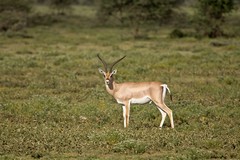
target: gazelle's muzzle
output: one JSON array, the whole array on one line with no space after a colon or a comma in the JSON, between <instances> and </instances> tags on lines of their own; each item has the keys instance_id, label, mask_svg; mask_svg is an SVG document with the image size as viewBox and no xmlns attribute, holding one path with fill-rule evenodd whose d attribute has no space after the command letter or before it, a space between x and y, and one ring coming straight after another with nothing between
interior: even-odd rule
<instances>
[{"instance_id":1,"label":"gazelle's muzzle","mask_svg":"<svg viewBox=\"0 0 240 160\"><path fill-rule=\"evenodd\" d=\"M105 80L106 84L109 84L111 82L109 81L111 80L107 79Z\"/></svg>"}]
</instances>

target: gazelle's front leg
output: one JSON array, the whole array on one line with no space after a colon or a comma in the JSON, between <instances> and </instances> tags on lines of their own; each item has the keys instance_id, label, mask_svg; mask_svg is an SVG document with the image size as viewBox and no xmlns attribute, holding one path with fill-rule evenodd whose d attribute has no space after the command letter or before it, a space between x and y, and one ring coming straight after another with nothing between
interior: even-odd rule
<instances>
[{"instance_id":1,"label":"gazelle's front leg","mask_svg":"<svg viewBox=\"0 0 240 160\"><path fill-rule=\"evenodd\" d=\"M128 127L129 125L130 110L130 104L129 103L124 106L122 106L123 110L124 126L124 128Z\"/></svg>"},{"instance_id":2,"label":"gazelle's front leg","mask_svg":"<svg viewBox=\"0 0 240 160\"><path fill-rule=\"evenodd\" d=\"M124 127L125 129L127 125L126 124L126 107L124 106L122 106L123 110L123 115L124 123Z\"/></svg>"}]
</instances>

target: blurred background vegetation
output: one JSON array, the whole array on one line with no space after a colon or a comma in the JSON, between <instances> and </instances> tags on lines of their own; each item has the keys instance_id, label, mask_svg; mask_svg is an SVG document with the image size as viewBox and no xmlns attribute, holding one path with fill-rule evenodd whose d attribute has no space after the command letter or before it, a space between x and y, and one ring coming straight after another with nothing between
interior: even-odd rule
<instances>
[{"instance_id":1,"label":"blurred background vegetation","mask_svg":"<svg viewBox=\"0 0 240 160\"><path fill-rule=\"evenodd\" d=\"M202 37L205 36L213 38L220 37L239 36L240 34L239 30L240 22L240 15L236 12L239 8L240 4L238 0L0 0L0 31L4 32L21 30L27 27L32 27L38 25L50 25L59 21L62 21L68 23L69 16L74 16L80 20L84 18L73 14L73 8L80 5L85 6L92 7L94 11L94 18L88 20L92 21L92 25L113 26L119 27L122 26L127 27L134 38L147 38L147 34L146 30L156 30L157 27L171 25L175 27L169 36L180 38L186 36ZM43 7L51 12L37 12L39 7Z\"/></svg>"}]
</instances>

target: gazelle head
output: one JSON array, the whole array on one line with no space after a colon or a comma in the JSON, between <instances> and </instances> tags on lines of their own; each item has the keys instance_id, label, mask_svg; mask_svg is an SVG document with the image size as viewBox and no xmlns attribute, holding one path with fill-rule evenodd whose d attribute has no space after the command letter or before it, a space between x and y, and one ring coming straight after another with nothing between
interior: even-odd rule
<instances>
[{"instance_id":1,"label":"gazelle head","mask_svg":"<svg viewBox=\"0 0 240 160\"><path fill-rule=\"evenodd\" d=\"M108 67L106 62L98 55L97 55L99 59L103 64L104 68L104 70L103 70L100 68L98 69L100 73L104 76L105 83L108 85L112 84L112 83L114 79L113 80L113 75L117 73L117 72L116 68L114 71L113 68L115 64L116 64L126 57L127 56L124 56L111 64L110 67L109 71L108 68Z\"/></svg>"}]
</instances>

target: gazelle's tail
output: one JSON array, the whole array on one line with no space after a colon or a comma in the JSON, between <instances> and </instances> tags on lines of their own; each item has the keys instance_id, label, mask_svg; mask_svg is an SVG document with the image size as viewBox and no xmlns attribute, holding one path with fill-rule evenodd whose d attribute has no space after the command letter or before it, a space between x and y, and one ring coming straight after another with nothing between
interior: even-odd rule
<instances>
[{"instance_id":1,"label":"gazelle's tail","mask_svg":"<svg viewBox=\"0 0 240 160\"><path fill-rule=\"evenodd\" d=\"M161 86L163 87L162 99L163 101L163 103L166 95L166 90L169 92L171 101L172 101L172 95L170 91L170 90L166 84L162 84Z\"/></svg>"}]
</instances>

